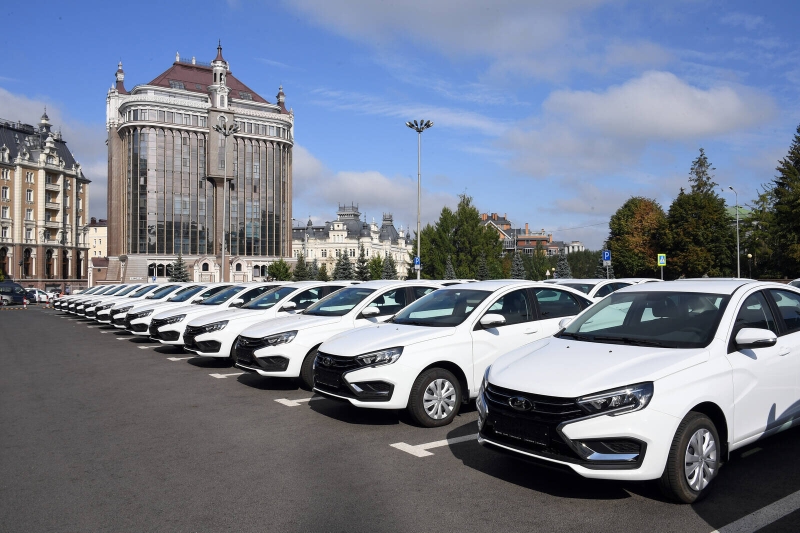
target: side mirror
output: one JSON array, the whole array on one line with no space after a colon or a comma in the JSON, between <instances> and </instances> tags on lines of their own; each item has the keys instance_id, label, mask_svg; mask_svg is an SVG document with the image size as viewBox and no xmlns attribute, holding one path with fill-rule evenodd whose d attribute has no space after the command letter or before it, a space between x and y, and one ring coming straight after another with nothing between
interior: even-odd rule
<instances>
[{"instance_id":1,"label":"side mirror","mask_svg":"<svg viewBox=\"0 0 800 533\"><path fill-rule=\"evenodd\" d=\"M377 316L380 314L380 310L378 307L374 306L369 306L365 308L361 311L361 316L365 318Z\"/></svg>"},{"instance_id":2,"label":"side mirror","mask_svg":"<svg viewBox=\"0 0 800 533\"><path fill-rule=\"evenodd\" d=\"M290 301L284 304L281 309L283 311L289 311L295 309L297 306L296 302Z\"/></svg>"},{"instance_id":3,"label":"side mirror","mask_svg":"<svg viewBox=\"0 0 800 533\"><path fill-rule=\"evenodd\" d=\"M230 307L240 307L244 304L244 300L240 298L238 298L231 302Z\"/></svg>"},{"instance_id":4,"label":"side mirror","mask_svg":"<svg viewBox=\"0 0 800 533\"><path fill-rule=\"evenodd\" d=\"M572 320L572 317L566 317L568 318L564 318L559 321L559 329L563 329L567 327Z\"/></svg>"},{"instance_id":5,"label":"side mirror","mask_svg":"<svg viewBox=\"0 0 800 533\"><path fill-rule=\"evenodd\" d=\"M483 316L480 320L481 326L486 329L489 328L500 326L506 323L506 319L501 315L492 313L488 313Z\"/></svg>"},{"instance_id":6,"label":"side mirror","mask_svg":"<svg viewBox=\"0 0 800 533\"><path fill-rule=\"evenodd\" d=\"M774 346L777 342L777 335L771 331L766 329L748 328L742 328L737 334L735 338L735 343L738 349L755 349Z\"/></svg>"}]
</instances>

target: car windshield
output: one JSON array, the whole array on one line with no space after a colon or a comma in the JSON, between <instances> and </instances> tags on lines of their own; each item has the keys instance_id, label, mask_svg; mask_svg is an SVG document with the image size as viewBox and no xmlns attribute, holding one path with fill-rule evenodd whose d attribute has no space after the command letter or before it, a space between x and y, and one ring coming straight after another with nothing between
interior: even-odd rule
<instances>
[{"instance_id":1,"label":"car windshield","mask_svg":"<svg viewBox=\"0 0 800 533\"><path fill-rule=\"evenodd\" d=\"M338 291L319 301L313 305L307 308L304 314L319 316L342 316L346 314L371 294L375 292L375 289L359 287L345 288Z\"/></svg>"},{"instance_id":2,"label":"car windshield","mask_svg":"<svg viewBox=\"0 0 800 533\"><path fill-rule=\"evenodd\" d=\"M796 287L800 287L800 280L797 280L790 282L790 285Z\"/></svg>"},{"instance_id":3,"label":"car windshield","mask_svg":"<svg viewBox=\"0 0 800 533\"><path fill-rule=\"evenodd\" d=\"M462 323L482 301L486 299L491 293L490 291L474 290L453 287L445 289L439 289L427 295L408 306L397 314L392 321L397 324L437 327L453 327Z\"/></svg>"},{"instance_id":4,"label":"car windshield","mask_svg":"<svg viewBox=\"0 0 800 533\"><path fill-rule=\"evenodd\" d=\"M587 294L598 284L594 283L558 283L561 285L575 289Z\"/></svg>"},{"instance_id":5,"label":"car windshield","mask_svg":"<svg viewBox=\"0 0 800 533\"><path fill-rule=\"evenodd\" d=\"M140 288L133 293L128 296L130 298L136 298L144 295L153 290L158 286L154 285L148 285ZM123 295L128 293L124 293L120 295Z\"/></svg>"},{"instance_id":6,"label":"car windshield","mask_svg":"<svg viewBox=\"0 0 800 533\"><path fill-rule=\"evenodd\" d=\"M137 289L141 285L130 285L128 286L121 286L114 290L105 294L107 295L124 296Z\"/></svg>"},{"instance_id":7,"label":"car windshield","mask_svg":"<svg viewBox=\"0 0 800 533\"><path fill-rule=\"evenodd\" d=\"M158 299L162 298L171 293L179 287L178 285L168 285L157 289L150 295L145 298L147 299Z\"/></svg>"},{"instance_id":8,"label":"car windshield","mask_svg":"<svg viewBox=\"0 0 800 533\"><path fill-rule=\"evenodd\" d=\"M200 305L219 305L227 301L245 288L244 286L232 286L210 298L207 299L200 303Z\"/></svg>"},{"instance_id":9,"label":"car windshield","mask_svg":"<svg viewBox=\"0 0 800 533\"><path fill-rule=\"evenodd\" d=\"M699 348L707 346L712 340L730 297L726 295L688 292L668 292L654 291L614 293L597 303L571 322L557 337L592 342L675 348Z\"/></svg>"},{"instance_id":10,"label":"car windshield","mask_svg":"<svg viewBox=\"0 0 800 533\"><path fill-rule=\"evenodd\" d=\"M242 306L243 309L254 309L265 310L272 307L287 296L300 289L296 287L282 286L271 290L255 299Z\"/></svg>"},{"instance_id":11,"label":"car windshield","mask_svg":"<svg viewBox=\"0 0 800 533\"><path fill-rule=\"evenodd\" d=\"M169 302L183 302L188 300L196 294L202 290L203 290L204 286L190 286L178 291L175 295L168 299Z\"/></svg>"}]
</instances>

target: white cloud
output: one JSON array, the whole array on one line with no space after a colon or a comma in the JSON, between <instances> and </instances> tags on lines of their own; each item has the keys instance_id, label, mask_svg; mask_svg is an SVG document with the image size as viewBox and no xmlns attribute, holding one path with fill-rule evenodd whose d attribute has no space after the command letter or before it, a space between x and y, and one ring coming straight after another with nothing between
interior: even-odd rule
<instances>
[{"instance_id":1,"label":"white cloud","mask_svg":"<svg viewBox=\"0 0 800 533\"><path fill-rule=\"evenodd\" d=\"M720 21L723 24L734 27L742 27L749 31L754 30L764 25L764 21L763 17L739 12L733 12L724 16Z\"/></svg>"},{"instance_id":2,"label":"white cloud","mask_svg":"<svg viewBox=\"0 0 800 533\"><path fill-rule=\"evenodd\" d=\"M64 113L59 103L38 97L30 98L26 96L13 93L0 86L0 117L29 124L38 124L45 106L47 106L47 113L54 130L61 128L64 140L77 161L81 164L84 175L93 182L89 186L89 202L90 216L105 218L107 201L107 149L105 143L107 138L104 124L91 124L77 120Z\"/></svg>"}]
</instances>

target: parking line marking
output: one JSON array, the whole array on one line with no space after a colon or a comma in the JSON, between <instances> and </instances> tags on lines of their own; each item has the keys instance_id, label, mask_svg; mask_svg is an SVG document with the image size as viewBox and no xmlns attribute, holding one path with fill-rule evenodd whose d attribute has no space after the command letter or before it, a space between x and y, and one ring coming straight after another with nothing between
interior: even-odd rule
<instances>
[{"instance_id":1,"label":"parking line marking","mask_svg":"<svg viewBox=\"0 0 800 533\"><path fill-rule=\"evenodd\" d=\"M126 336L127 337L117 337L117 340L129 340L130 338Z\"/></svg>"},{"instance_id":2,"label":"parking line marking","mask_svg":"<svg viewBox=\"0 0 800 533\"><path fill-rule=\"evenodd\" d=\"M147 349L154 348L159 346L161 345L152 345L148 346L139 346L139 349L145 350Z\"/></svg>"},{"instance_id":3,"label":"parking line marking","mask_svg":"<svg viewBox=\"0 0 800 533\"><path fill-rule=\"evenodd\" d=\"M470 435L423 444L417 445L410 445L403 442L391 444L392 447L418 457L425 457L435 455L427 450L473 440L477 439L478 434L472 434Z\"/></svg>"},{"instance_id":4,"label":"parking line marking","mask_svg":"<svg viewBox=\"0 0 800 533\"><path fill-rule=\"evenodd\" d=\"M744 458L754 454L762 450L762 448L757 447L742 453L741 457Z\"/></svg>"},{"instance_id":5,"label":"parking line marking","mask_svg":"<svg viewBox=\"0 0 800 533\"><path fill-rule=\"evenodd\" d=\"M276 402L286 406L292 407L299 406L303 403L306 403L312 401L321 400L325 398L316 396L315 397L293 400L282 398L284 399L275 399Z\"/></svg>"},{"instance_id":6,"label":"parking line marking","mask_svg":"<svg viewBox=\"0 0 800 533\"><path fill-rule=\"evenodd\" d=\"M214 373L208 374L212 377L219 379L227 378L228 377L239 376L244 374L244 372L240 372L238 373L234 373L224 374Z\"/></svg>"},{"instance_id":7,"label":"parking line marking","mask_svg":"<svg viewBox=\"0 0 800 533\"><path fill-rule=\"evenodd\" d=\"M172 361L180 361L185 360L192 359L196 356L190 356L186 357L168 357L167 360Z\"/></svg>"},{"instance_id":8,"label":"parking line marking","mask_svg":"<svg viewBox=\"0 0 800 533\"><path fill-rule=\"evenodd\" d=\"M798 491L737 520L721 528L711 533L751 533L759 530L799 509L800 509L800 491Z\"/></svg>"}]
</instances>

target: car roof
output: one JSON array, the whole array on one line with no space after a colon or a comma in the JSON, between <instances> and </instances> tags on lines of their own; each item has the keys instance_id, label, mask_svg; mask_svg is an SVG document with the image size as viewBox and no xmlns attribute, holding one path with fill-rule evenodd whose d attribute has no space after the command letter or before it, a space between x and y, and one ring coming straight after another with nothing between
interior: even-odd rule
<instances>
[{"instance_id":1,"label":"car roof","mask_svg":"<svg viewBox=\"0 0 800 533\"><path fill-rule=\"evenodd\" d=\"M746 286L776 288L787 288L785 284L738 278L695 278L670 281L659 283L633 285L621 289L616 292L690 292L720 294L732 294L742 287Z\"/></svg>"},{"instance_id":2,"label":"car roof","mask_svg":"<svg viewBox=\"0 0 800 533\"><path fill-rule=\"evenodd\" d=\"M542 282L529 280L509 279L502 279L500 280L491 280L479 281L467 284L453 285L447 287L443 287L442 290L449 289L462 289L467 288L470 290L478 290L495 291L506 287L515 286L525 287L534 286L532 287L538 286L552 288L552 287Z\"/></svg>"},{"instance_id":3,"label":"car roof","mask_svg":"<svg viewBox=\"0 0 800 533\"><path fill-rule=\"evenodd\" d=\"M397 285L402 285L419 284L439 287L441 284L437 281L421 279L422 280L413 279L408 280L377 280L369 281L355 285L356 288L370 288L377 289Z\"/></svg>"}]
</instances>

